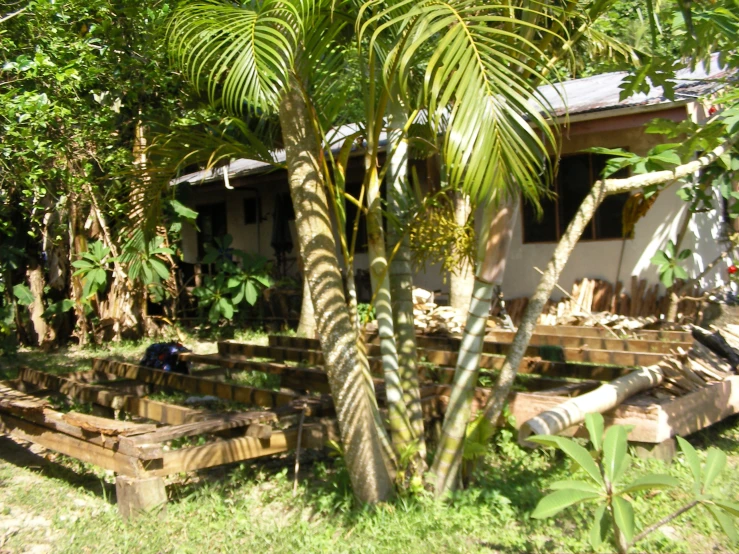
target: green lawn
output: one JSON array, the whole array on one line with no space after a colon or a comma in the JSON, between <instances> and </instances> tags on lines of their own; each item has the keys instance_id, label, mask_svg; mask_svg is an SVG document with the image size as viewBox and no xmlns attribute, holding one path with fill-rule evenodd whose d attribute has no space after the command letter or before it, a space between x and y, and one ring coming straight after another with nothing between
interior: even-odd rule
<instances>
[{"instance_id":1,"label":"green lawn","mask_svg":"<svg viewBox=\"0 0 739 554\"><path fill-rule=\"evenodd\" d=\"M120 520L114 501L113 474L36 447L29 450L0 435L0 552L303 552L411 553L464 552L587 552L590 511L571 508L550 521L531 520L530 514L550 483L573 474L567 461L553 452L521 450L508 430L502 430L491 447L474 486L442 504L427 497L402 497L373 509L354 505L340 460L323 453L303 453L297 496L293 497L292 455L168 479L170 500L165 518L140 518L130 523ZM638 550L653 552L734 552L714 522L697 510L683 515L639 545ZM13 359L0 358L0 377L9 378L23 364L55 372L86 369L89 357L110 355L137 361L144 347L130 343L100 351L21 352ZM735 502L739 491L739 417L734 417L690 438L703 457L708 446L720 447L728 456L728 468L715 486ZM685 503L685 493L673 492L634 496L640 528L660 518ZM669 466L657 461L636 460L630 471L635 475L655 470L686 478L690 473L679 457ZM215 351L214 343L198 343L196 351Z\"/></svg>"}]
</instances>

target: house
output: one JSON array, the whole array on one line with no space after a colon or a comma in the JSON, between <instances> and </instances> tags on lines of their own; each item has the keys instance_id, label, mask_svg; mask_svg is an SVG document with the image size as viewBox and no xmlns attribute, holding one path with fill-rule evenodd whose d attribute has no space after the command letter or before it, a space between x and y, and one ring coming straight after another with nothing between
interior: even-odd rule
<instances>
[{"instance_id":1,"label":"house","mask_svg":"<svg viewBox=\"0 0 739 554\"><path fill-rule=\"evenodd\" d=\"M702 121L708 117L709 107L701 99L719 89L716 79L725 76L715 56L709 68L686 69L677 74L675 100L666 99L660 87L654 87L646 94L637 94L619 101L619 86L627 73L611 73L572 80L553 86L542 87L541 91L554 108L564 135L555 197L543 200L544 215L538 220L530 206L523 206L514 231L503 288L507 297L531 296L539 280L535 267L543 268L549 260L557 241L603 167L604 156L582 152L591 147L624 148L641 155L664 140L662 136L644 133L644 126L655 118ZM289 196L285 171L251 160L236 160L226 168L228 177L224 182L224 168L185 175L175 181L187 187L186 202L199 212L199 232L190 226L183 231L184 262L195 263L202 244L214 236L228 233L234 237L234 247L272 257L280 248L279 264L283 273L298 274L295 224L290 223ZM607 199L582 237L560 279L560 285L568 291L575 280L585 277L603 279L612 283L629 280L632 275L658 284L657 268L650 263L652 256L677 234L686 205L676 196L677 186L662 192L646 216L636 224L633 236L624 239L621 224L626 195ZM691 222L683 246L694 251L684 266L695 277L720 254L728 223L720 207L717 212L697 214ZM431 268L416 276L416 285L433 290L448 290L448 284L437 269ZM347 170L349 190L360 187L364 163L360 156L352 159ZM726 277L723 265L705 276L702 285L709 286L722 283ZM367 257L360 253L356 261L356 269L367 269ZM348 134L351 128L338 129L339 134Z\"/></svg>"}]
</instances>

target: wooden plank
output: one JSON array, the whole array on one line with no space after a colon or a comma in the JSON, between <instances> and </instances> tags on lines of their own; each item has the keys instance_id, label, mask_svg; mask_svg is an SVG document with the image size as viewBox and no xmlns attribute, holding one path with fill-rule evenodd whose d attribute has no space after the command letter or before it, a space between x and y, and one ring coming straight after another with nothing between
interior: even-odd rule
<instances>
[{"instance_id":1,"label":"wooden plank","mask_svg":"<svg viewBox=\"0 0 739 554\"><path fill-rule=\"evenodd\" d=\"M144 467L138 458L65 434L5 413L0 413L0 431L9 433L16 437L45 447L58 452L112 471L123 475L138 476L144 474Z\"/></svg>"},{"instance_id":2,"label":"wooden plank","mask_svg":"<svg viewBox=\"0 0 739 554\"><path fill-rule=\"evenodd\" d=\"M295 448L297 444L298 429L289 429L284 431L274 431L269 439L265 440L246 436L164 453L161 468L152 469L148 474L162 476L174 473L197 470L224 464L233 463L281 453ZM308 439L302 443L307 447L314 447L324 442L320 439L316 439L316 435L322 436L322 426L318 424L309 424L303 426L303 437Z\"/></svg>"},{"instance_id":3,"label":"wooden plank","mask_svg":"<svg viewBox=\"0 0 739 554\"><path fill-rule=\"evenodd\" d=\"M739 412L739 376L732 376L723 381L712 383L699 390L676 399L660 403L660 433L658 438L666 439L675 436L686 436Z\"/></svg>"},{"instance_id":4,"label":"wooden plank","mask_svg":"<svg viewBox=\"0 0 739 554\"><path fill-rule=\"evenodd\" d=\"M258 405L264 407L271 407L287 405L298 397L296 393L281 392L238 385L227 384L195 376L178 374L110 360L96 359L92 362L95 367L125 378L134 379L147 383L195 394L210 395L226 400Z\"/></svg>"},{"instance_id":5,"label":"wooden plank","mask_svg":"<svg viewBox=\"0 0 739 554\"><path fill-rule=\"evenodd\" d=\"M92 432L110 436L125 435L131 433L145 433L153 431L158 427L154 424L144 424L127 421L120 421L72 411L62 415L62 419L70 424Z\"/></svg>"},{"instance_id":6,"label":"wooden plank","mask_svg":"<svg viewBox=\"0 0 739 554\"><path fill-rule=\"evenodd\" d=\"M544 361L534 358L528 357L523 359L519 367L519 373L530 375L541 375L549 377L568 377L588 379L611 380L627 373L629 369L599 365L577 364ZM281 347L261 347L257 349L251 345L242 345L242 349L237 348L237 343L231 343L230 352L240 352L245 355L231 354L228 359L211 355L204 356L187 354L187 359L204 363L223 363L232 368L237 369L242 366L247 369L264 362L252 362L248 361L248 355L255 352L265 355L272 353L278 356L280 352L288 350L300 352L296 349L288 349ZM421 349L418 356L426 362L440 367L433 369L447 375L456 364L458 354L455 352L440 350ZM502 368L505 358L497 355L483 354L480 360L480 368L488 370L498 370ZM369 361L373 371L377 372L381 370L381 359L372 356ZM379 354L379 347L375 345L368 345L368 351L373 354ZM308 368L291 368L298 374ZM318 353L317 359L322 361L322 356ZM432 372L427 372L429 378ZM441 379L446 382L446 378Z\"/></svg>"},{"instance_id":7,"label":"wooden plank","mask_svg":"<svg viewBox=\"0 0 739 554\"><path fill-rule=\"evenodd\" d=\"M556 345L546 345L536 346L528 346L525 357L541 357L547 359L556 354L557 358L549 361L574 362L580 362L629 366L645 366L657 364L663 356L659 353L643 352L627 352L605 349L587 348L583 345L577 348L560 347L560 351L555 351ZM461 344L461 339L454 337L436 337L418 336L417 341L418 347L427 350L437 350L454 352L458 350ZM318 340L293 337L275 337L273 347L291 348L296 349L306 345L316 348L318 344ZM501 343L486 340L483 345L483 352L487 354L505 355L511 343ZM375 345L368 345L368 355L373 356L379 355L379 348ZM426 352L419 352L421 358ZM232 351L237 349L231 345Z\"/></svg>"},{"instance_id":8,"label":"wooden plank","mask_svg":"<svg viewBox=\"0 0 739 554\"><path fill-rule=\"evenodd\" d=\"M135 445L160 443L178 438L216 432L228 429L247 427L256 423L277 422L277 414L270 412L243 412L241 413L224 413L201 421L165 427L143 434L127 437L126 440Z\"/></svg>"},{"instance_id":9,"label":"wooden plank","mask_svg":"<svg viewBox=\"0 0 739 554\"><path fill-rule=\"evenodd\" d=\"M69 397L82 402L91 402L116 409L121 409L128 413L162 423L175 425L197 420L208 416L206 412L189 408L152 400L121 394L116 391L99 386L74 382L60 376L50 374L24 367L19 374L19 380L47 389L59 392Z\"/></svg>"}]
</instances>

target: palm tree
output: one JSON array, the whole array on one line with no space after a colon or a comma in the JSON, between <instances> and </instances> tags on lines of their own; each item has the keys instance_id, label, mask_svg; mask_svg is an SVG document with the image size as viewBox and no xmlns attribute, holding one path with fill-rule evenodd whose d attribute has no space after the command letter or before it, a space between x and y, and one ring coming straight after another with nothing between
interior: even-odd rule
<instances>
[{"instance_id":1,"label":"palm tree","mask_svg":"<svg viewBox=\"0 0 739 554\"><path fill-rule=\"evenodd\" d=\"M545 118L546 106L537 96L535 86L543 83L555 62L546 54L561 46L567 52L568 23L580 7L575 1L560 7L525 2L492 4L472 0L369 2L356 9L351 2L292 0L265 0L240 7L209 0L186 5L176 11L168 35L175 62L193 82L232 113L279 113L302 260L317 316L317 324L355 494L363 501L379 501L391 495L394 455L379 417L366 360L342 284L334 237L330 227L331 211L343 225L343 172L352 136L334 162L334 179L330 177L331 150L325 155L326 135L342 99L335 89L341 67L342 39L355 21L357 53L363 65L366 122L363 130L366 147L364 192L366 197L374 289L381 333L391 428L396 453L403 445L423 439L412 409L419 406L414 372L399 366L378 189L385 174L402 175L403 142L419 110L425 110L435 136L441 137L439 147L450 186L468 195L474 203L485 206L484 230L505 219L504 203L522 193L536 201L547 151L556 139ZM478 276L450 406L434 464L439 494L447 490L454 478L477 375L477 364L491 291L489 259L499 240L483 240ZM388 113L396 113L387 166L377 167L381 135ZM350 268L353 242L340 234L341 250ZM406 316L402 325L413 325Z\"/></svg>"},{"instance_id":2,"label":"palm tree","mask_svg":"<svg viewBox=\"0 0 739 554\"><path fill-rule=\"evenodd\" d=\"M249 111L279 114L286 157L291 195L295 209L300 252L317 317L317 325L339 422L346 461L355 493L362 502L376 502L392 496L391 464L383 445L388 442L379 418L366 358L357 346L358 337L345 298L334 236L330 227L331 211L327 197L320 136L315 127L322 123L316 115L315 95L308 93L312 85L320 91L321 78L327 78L336 59L336 38L346 21L329 13L330 2L293 2L282 0L264 0L245 7L215 2L200 2L182 6L175 13L167 33L174 61L197 87L202 83L212 101L221 100L226 109L239 114ZM324 113L330 110L330 105L323 104Z\"/></svg>"}]
</instances>

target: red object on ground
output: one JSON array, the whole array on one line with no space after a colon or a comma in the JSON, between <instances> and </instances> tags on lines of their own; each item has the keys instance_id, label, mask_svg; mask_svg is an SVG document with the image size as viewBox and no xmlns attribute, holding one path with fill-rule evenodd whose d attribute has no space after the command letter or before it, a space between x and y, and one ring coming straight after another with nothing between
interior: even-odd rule
<instances>
[{"instance_id":1,"label":"red object on ground","mask_svg":"<svg viewBox=\"0 0 739 554\"><path fill-rule=\"evenodd\" d=\"M738 269L736 265L731 265L728 269L729 274L733 275L734 274L736 273Z\"/></svg>"}]
</instances>

